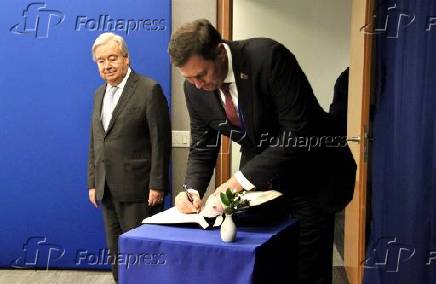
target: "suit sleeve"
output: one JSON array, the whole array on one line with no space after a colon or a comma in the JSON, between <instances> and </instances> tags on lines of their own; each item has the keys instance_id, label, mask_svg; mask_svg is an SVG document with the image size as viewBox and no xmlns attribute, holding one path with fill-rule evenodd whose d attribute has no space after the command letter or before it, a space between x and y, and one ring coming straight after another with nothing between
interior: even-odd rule
<instances>
[{"instance_id":1,"label":"suit sleeve","mask_svg":"<svg viewBox=\"0 0 436 284\"><path fill-rule=\"evenodd\" d=\"M267 148L244 165L241 169L242 174L257 188L263 188L279 173L281 168L286 164L290 163L302 152L307 150L307 148L301 147L296 147L292 141L298 141L298 139L305 139L310 136L314 110L319 107L315 98L311 87L305 75L298 64L294 56L282 45L277 43L271 48L270 61L266 63L264 67L269 91L268 95L272 100L275 107L279 125L279 131L274 135L267 133L262 133L268 140L268 144Z\"/></svg>"},{"instance_id":2,"label":"suit sleeve","mask_svg":"<svg viewBox=\"0 0 436 284\"><path fill-rule=\"evenodd\" d=\"M169 186L169 164L171 149L171 130L169 112L168 103L159 84L154 84L152 91L152 95L150 96L146 106L146 118L150 133L151 145L151 154L152 152L151 160L150 179L149 188L158 190L167 191Z\"/></svg>"},{"instance_id":3,"label":"suit sleeve","mask_svg":"<svg viewBox=\"0 0 436 284\"><path fill-rule=\"evenodd\" d=\"M94 149L93 129L93 114L91 117L90 137L89 147L88 158L88 179L87 184L89 189L94 188L95 188L95 168Z\"/></svg>"},{"instance_id":4,"label":"suit sleeve","mask_svg":"<svg viewBox=\"0 0 436 284\"><path fill-rule=\"evenodd\" d=\"M218 132L207 125L207 123L197 113L194 106L196 102L192 99L192 95L189 91L188 83L185 81L185 94L187 107L190 118L191 132L191 144L188 158L186 175L185 180L185 184L190 188L197 189L201 197L203 197L206 191L214 170L220 146L220 136Z\"/></svg>"},{"instance_id":5,"label":"suit sleeve","mask_svg":"<svg viewBox=\"0 0 436 284\"><path fill-rule=\"evenodd\" d=\"M334 94L332 102L329 109L329 113L332 114L337 124L339 130L339 134L346 137L347 131L347 117L348 89L349 71L349 67L345 71L343 71L336 81L334 88Z\"/></svg>"}]
</instances>

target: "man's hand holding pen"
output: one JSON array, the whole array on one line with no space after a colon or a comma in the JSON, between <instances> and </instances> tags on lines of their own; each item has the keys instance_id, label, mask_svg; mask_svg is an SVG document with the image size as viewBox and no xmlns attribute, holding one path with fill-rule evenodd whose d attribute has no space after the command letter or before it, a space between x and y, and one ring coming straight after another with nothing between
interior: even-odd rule
<instances>
[{"instance_id":1,"label":"man's hand holding pen","mask_svg":"<svg viewBox=\"0 0 436 284\"><path fill-rule=\"evenodd\" d=\"M184 184L184 190L182 191L176 196L175 201L175 205L178 210L183 213L199 213L201 209L201 206L202 202L198 193L196 190L188 189Z\"/></svg>"}]
</instances>

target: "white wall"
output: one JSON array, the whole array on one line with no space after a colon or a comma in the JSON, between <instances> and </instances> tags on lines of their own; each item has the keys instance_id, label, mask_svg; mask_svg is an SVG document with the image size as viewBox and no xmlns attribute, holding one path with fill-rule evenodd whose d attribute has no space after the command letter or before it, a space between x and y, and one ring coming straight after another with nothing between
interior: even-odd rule
<instances>
[{"instance_id":1,"label":"white wall","mask_svg":"<svg viewBox=\"0 0 436 284\"><path fill-rule=\"evenodd\" d=\"M235 40L253 37L267 37L275 39L282 43L294 53L302 68L305 72L321 105L327 112L332 98L334 84L338 76L349 64L349 40L351 13L351 1L345 0L235 0L233 14L233 39ZM237 170L239 163L239 147L234 145L232 152L232 171Z\"/></svg>"},{"instance_id":2,"label":"white wall","mask_svg":"<svg viewBox=\"0 0 436 284\"><path fill-rule=\"evenodd\" d=\"M199 18L206 18L212 23L216 23L216 0L172 0L172 29L173 31L183 23L192 21ZM183 82L184 80L177 69L172 66L172 89L171 116L172 130L190 131L189 118L186 106L185 98L183 90ZM172 148L172 181L173 199L182 188L186 171L186 163L188 156L189 148ZM213 191L215 187L214 177L213 176L209 185L208 192Z\"/></svg>"}]
</instances>

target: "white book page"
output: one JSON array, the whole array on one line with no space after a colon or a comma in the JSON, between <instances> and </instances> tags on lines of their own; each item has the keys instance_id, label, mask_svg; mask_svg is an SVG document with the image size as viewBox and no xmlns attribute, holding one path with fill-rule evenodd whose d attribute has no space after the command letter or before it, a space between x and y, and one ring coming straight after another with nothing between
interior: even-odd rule
<instances>
[{"instance_id":1,"label":"white book page","mask_svg":"<svg viewBox=\"0 0 436 284\"><path fill-rule=\"evenodd\" d=\"M171 208L166 210L158 213L150 217L145 218L142 222L144 224L172 224L195 223L199 225L204 229L208 228L210 226L205 219L201 212L197 214L187 214L179 212L175 206ZM220 226L223 218L219 215L215 220L214 226Z\"/></svg>"}]
</instances>

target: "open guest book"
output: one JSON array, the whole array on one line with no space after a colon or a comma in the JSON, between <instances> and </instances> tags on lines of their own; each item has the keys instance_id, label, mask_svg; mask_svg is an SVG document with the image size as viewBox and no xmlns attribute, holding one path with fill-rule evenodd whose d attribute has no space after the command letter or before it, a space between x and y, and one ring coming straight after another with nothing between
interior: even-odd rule
<instances>
[{"instance_id":1,"label":"open guest book","mask_svg":"<svg viewBox=\"0 0 436 284\"><path fill-rule=\"evenodd\" d=\"M241 223L252 223L251 225L256 224L256 220L263 221L277 215L277 213L283 214L281 209L284 205L282 195L279 191L272 190L266 191L249 191L244 194L242 198L249 201L249 207L241 211L234 213L235 221L238 225L238 218ZM174 207L171 208L146 218L141 222L144 224L197 224L204 229L220 226L224 218L220 215L211 215L211 211L208 207L208 201L198 214L183 214Z\"/></svg>"},{"instance_id":2,"label":"open guest book","mask_svg":"<svg viewBox=\"0 0 436 284\"><path fill-rule=\"evenodd\" d=\"M202 212L195 214L189 214L181 213L176 207L172 207L164 211L158 213L150 217L145 218L142 222L144 224L198 224L201 228L205 229L211 226L215 227L220 226L223 220L223 216L219 216L212 218L205 217ZM210 219L214 219L212 225L209 223ZM207 221L209 218L209 222Z\"/></svg>"}]
</instances>

